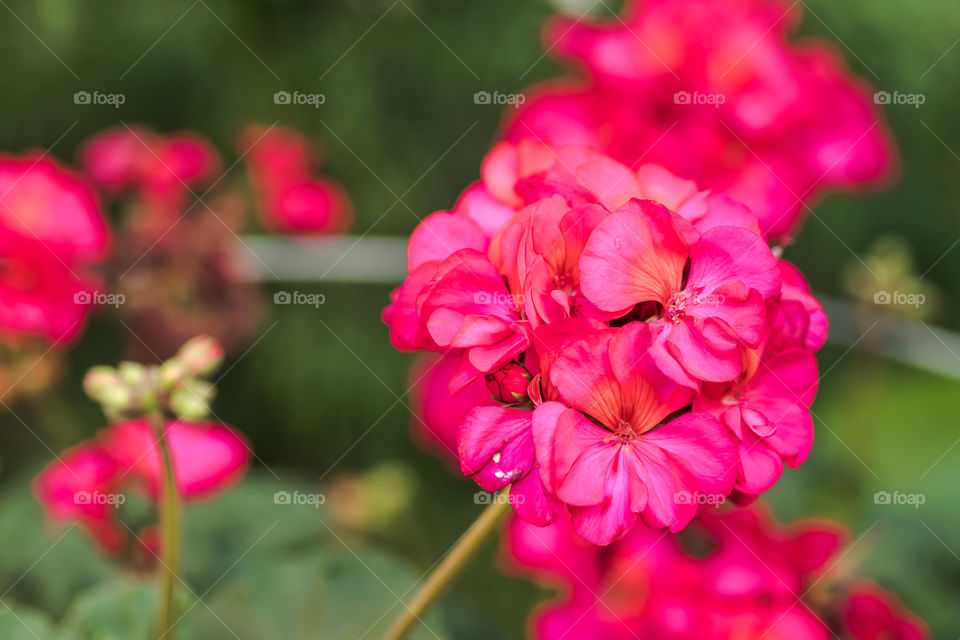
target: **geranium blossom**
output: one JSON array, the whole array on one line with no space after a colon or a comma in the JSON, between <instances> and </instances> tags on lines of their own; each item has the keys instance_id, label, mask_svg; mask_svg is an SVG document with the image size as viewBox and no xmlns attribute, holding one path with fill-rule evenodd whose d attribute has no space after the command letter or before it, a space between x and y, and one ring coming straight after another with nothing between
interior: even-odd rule
<instances>
[{"instance_id":1,"label":"geranium blossom","mask_svg":"<svg viewBox=\"0 0 960 640\"><path fill-rule=\"evenodd\" d=\"M170 223L169 216L180 216L192 189L211 183L220 164L220 156L207 139L192 132L177 132L166 134L158 134L144 127L123 126L101 132L86 141L80 151L80 160L90 178L108 194L114 197L128 191L145 202L145 206L159 213L166 214L166 224Z\"/></svg>"},{"instance_id":2,"label":"geranium blossom","mask_svg":"<svg viewBox=\"0 0 960 640\"><path fill-rule=\"evenodd\" d=\"M801 521L786 528L775 521L760 503L749 508L702 511L695 521L696 526L683 540L638 526L608 548L602 549L586 544L576 535L569 519L561 518L547 528L534 527L516 518L509 525L502 549L502 561L506 568L561 589L558 597L533 611L530 634L538 640L636 639L665 640L739 640L743 638L769 638L773 640L877 640L881 638L920 640L929 637L924 624L903 608L892 595L865 581L848 581L832 572L848 535L839 525L823 520Z\"/></svg>"},{"instance_id":3,"label":"geranium blossom","mask_svg":"<svg viewBox=\"0 0 960 640\"><path fill-rule=\"evenodd\" d=\"M78 522L101 548L110 553L122 552L130 541L130 532L124 528L119 515L126 493L138 493L155 503L159 500L161 489L162 461L158 439L145 418L115 423L103 430L92 440L73 447L47 466L35 479L35 493L53 520ZM169 446L179 493L187 501L213 496L227 489L242 477L249 465L252 454L248 442L242 434L228 426L212 423L177 420L166 422L165 437Z\"/></svg>"},{"instance_id":4,"label":"geranium blossom","mask_svg":"<svg viewBox=\"0 0 960 640\"><path fill-rule=\"evenodd\" d=\"M554 149L534 141L498 144L484 161L481 181L469 187L452 211L428 215L412 234L408 246L408 276L383 314L396 348L442 353L449 398L470 398L484 378L491 395L470 408L458 403L459 434L446 397L437 398L450 415L420 410L426 429L448 444L457 437L460 468L488 492L511 485L512 507L527 521L542 526L569 511L578 534L596 544L608 544L626 533L639 518L650 526L682 530L705 500L720 501L732 492L755 495L772 486L784 464L796 466L806 457L813 434L808 408L816 389L815 351L826 332L825 318L799 274L775 257L749 208L723 195L702 190L659 166L645 165L634 171L596 151L580 147Z\"/></svg>"},{"instance_id":5,"label":"geranium blossom","mask_svg":"<svg viewBox=\"0 0 960 640\"><path fill-rule=\"evenodd\" d=\"M275 126L250 125L240 133L239 151L245 158L263 224L272 231L291 233L335 233L345 231L352 218L352 204L346 192L340 184L328 178L313 175L319 160L305 137L291 129Z\"/></svg>"},{"instance_id":6,"label":"geranium blossom","mask_svg":"<svg viewBox=\"0 0 960 640\"><path fill-rule=\"evenodd\" d=\"M504 138L509 141L534 140L556 146L575 144L598 148L631 167L649 161L746 203L755 213L764 232L775 239L788 239L795 231L806 209L825 189L853 188L887 178L894 166L894 151L881 117L871 99L872 91L846 70L838 53L821 42L787 43L788 30L798 21L799 9L779 0L630 0L622 17L594 20L563 16L550 21L544 33L548 50L586 72L586 79L565 78L530 89L521 108L508 110Z\"/></svg>"},{"instance_id":7,"label":"geranium blossom","mask_svg":"<svg viewBox=\"0 0 960 640\"><path fill-rule=\"evenodd\" d=\"M28 154L21 157L0 157L0 288L0 334L5 340L17 342L32 337L39 337L48 343L67 343L79 335L92 305L98 281L90 269L106 257L110 244L110 233L95 195L83 180L47 156Z\"/></svg>"}]
</instances>

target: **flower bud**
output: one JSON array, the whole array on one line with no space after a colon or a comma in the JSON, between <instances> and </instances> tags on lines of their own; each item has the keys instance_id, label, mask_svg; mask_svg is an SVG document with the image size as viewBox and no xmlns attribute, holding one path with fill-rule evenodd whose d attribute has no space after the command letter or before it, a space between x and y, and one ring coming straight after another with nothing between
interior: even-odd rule
<instances>
[{"instance_id":1,"label":"flower bud","mask_svg":"<svg viewBox=\"0 0 960 640\"><path fill-rule=\"evenodd\" d=\"M121 381L128 387L133 388L142 388L147 384L149 377L149 373L146 366L137 362L124 361L119 364L117 368L117 372Z\"/></svg>"},{"instance_id":2,"label":"flower bud","mask_svg":"<svg viewBox=\"0 0 960 640\"><path fill-rule=\"evenodd\" d=\"M526 400L528 396L528 387L532 377L528 371L521 365L515 362L510 362L498 370L486 376L487 387L495 399L504 403L511 404Z\"/></svg>"},{"instance_id":3,"label":"flower bud","mask_svg":"<svg viewBox=\"0 0 960 640\"><path fill-rule=\"evenodd\" d=\"M192 379L187 379L172 391L169 401L169 407L177 415L186 419L200 419L206 417L209 412L209 404L213 397L215 392L214 386L202 380Z\"/></svg>"},{"instance_id":4,"label":"flower bud","mask_svg":"<svg viewBox=\"0 0 960 640\"><path fill-rule=\"evenodd\" d=\"M180 348L176 357L188 373L195 376L203 376L207 375L216 369L222 361L224 353L222 346L214 339L208 336L198 336L191 339Z\"/></svg>"},{"instance_id":5,"label":"flower bud","mask_svg":"<svg viewBox=\"0 0 960 640\"><path fill-rule=\"evenodd\" d=\"M89 370L84 379L83 386L86 393L92 398L102 404L108 412L121 412L129 407L133 399L133 395L116 370L108 366L95 366Z\"/></svg>"},{"instance_id":6,"label":"flower bud","mask_svg":"<svg viewBox=\"0 0 960 640\"><path fill-rule=\"evenodd\" d=\"M178 358L172 358L162 363L159 368L159 383L161 388L165 390L174 388L186 375L186 370Z\"/></svg>"}]
</instances>

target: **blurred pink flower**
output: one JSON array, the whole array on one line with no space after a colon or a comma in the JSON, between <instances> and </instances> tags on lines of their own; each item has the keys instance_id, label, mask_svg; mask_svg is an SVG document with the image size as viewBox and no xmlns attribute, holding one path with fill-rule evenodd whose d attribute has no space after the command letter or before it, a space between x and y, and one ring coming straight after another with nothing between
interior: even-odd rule
<instances>
[{"instance_id":1,"label":"blurred pink flower","mask_svg":"<svg viewBox=\"0 0 960 640\"><path fill-rule=\"evenodd\" d=\"M884 591L870 581L864 581L855 585L848 597L843 610L843 626L853 640L924 640L930 636L925 623L904 607L894 595Z\"/></svg>"},{"instance_id":2,"label":"blurred pink flower","mask_svg":"<svg viewBox=\"0 0 960 640\"><path fill-rule=\"evenodd\" d=\"M584 145L599 149L630 166L649 161L747 204L755 213L765 234L776 240L790 239L804 216L805 208L827 189L860 187L890 177L896 160L893 145L871 96L872 91L845 69L841 57L828 45L814 41L795 46L787 42L788 29L796 22L800 11L778 0L630 0L622 17L599 22L564 16L551 20L544 32L549 50L586 71L588 80L559 80L529 90L525 104L508 112L504 136L509 141L532 139L555 146Z\"/></svg>"},{"instance_id":3,"label":"blurred pink flower","mask_svg":"<svg viewBox=\"0 0 960 640\"><path fill-rule=\"evenodd\" d=\"M0 156L0 286L0 335L9 342L37 336L51 343L68 343L80 334L92 304L97 281L90 269L106 257L110 244L110 232L94 193L79 177L45 155L28 154L20 157Z\"/></svg>"},{"instance_id":4,"label":"blurred pink flower","mask_svg":"<svg viewBox=\"0 0 960 640\"><path fill-rule=\"evenodd\" d=\"M276 126L248 125L241 133L239 139L240 153L244 154L258 202L258 208L263 224L272 231L288 233L313 234L344 233L352 220L352 204L348 195L340 184L330 179L315 176L314 172L319 160L305 137L292 129Z\"/></svg>"},{"instance_id":5,"label":"blurred pink flower","mask_svg":"<svg viewBox=\"0 0 960 640\"><path fill-rule=\"evenodd\" d=\"M831 572L848 534L839 525L823 520L800 521L786 528L775 521L761 503L750 508L701 511L691 531L682 538L636 526L609 547L599 548L580 540L569 517L561 517L547 528L536 527L515 518L509 523L502 547L501 562L508 571L535 578L560 589L560 596L533 611L530 636L542 640L576 639L731 640L762 637L778 640L878 640L882 638L922 640L928 636L923 625L889 595L872 586L846 582L842 575Z\"/></svg>"},{"instance_id":6,"label":"blurred pink flower","mask_svg":"<svg viewBox=\"0 0 960 640\"><path fill-rule=\"evenodd\" d=\"M90 178L110 195L115 197L128 190L166 212L176 216L180 215L193 189L206 185L213 179L220 164L219 154L205 138L192 132L178 132L166 134L157 134L145 128L123 126L101 132L86 141L80 151L80 160Z\"/></svg>"},{"instance_id":7,"label":"blurred pink flower","mask_svg":"<svg viewBox=\"0 0 960 640\"><path fill-rule=\"evenodd\" d=\"M140 493L155 504L159 498L161 482L161 455L158 441L146 418L115 423L99 432L93 440L77 445L49 464L35 479L34 492L53 520L79 523L105 552L116 553L126 550L131 537L120 521L119 510L128 492ZM241 478L249 466L252 454L249 444L241 433L225 425L177 420L167 422L165 435L171 452L177 484L182 498L187 501L211 497L226 490Z\"/></svg>"}]
</instances>

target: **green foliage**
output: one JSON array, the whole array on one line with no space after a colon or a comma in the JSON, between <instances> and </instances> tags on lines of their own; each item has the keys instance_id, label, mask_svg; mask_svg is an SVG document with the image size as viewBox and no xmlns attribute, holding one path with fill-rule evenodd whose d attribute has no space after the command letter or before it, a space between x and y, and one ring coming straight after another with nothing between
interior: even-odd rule
<instances>
[{"instance_id":1,"label":"green foliage","mask_svg":"<svg viewBox=\"0 0 960 640\"><path fill-rule=\"evenodd\" d=\"M336 534L325 509L308 504L285 503L278 493L317 495L293 477L281 480L256 472L223 498L191 506L186 512L186 551L179 609L183 617L178 627L181 637L214 640L240 637L348 640L381 635L419 583L420 573L386 553L341 532ZM42 530L40 508L33 502L23 482L17 482L0 498L0 523L17 523L0 527L0 588L11 594L0 611L0 638L18 640L22 637L63 640L152 640L156 632L157 585L147 576L136 576L104 560L75 527L63 533ZM413 638L445 638L444 625L439 614L432 614ZM32 602L38 609L22 608L11 601ZM57 633L47 614L60 620Z\"/></svg>"}]
</instances>

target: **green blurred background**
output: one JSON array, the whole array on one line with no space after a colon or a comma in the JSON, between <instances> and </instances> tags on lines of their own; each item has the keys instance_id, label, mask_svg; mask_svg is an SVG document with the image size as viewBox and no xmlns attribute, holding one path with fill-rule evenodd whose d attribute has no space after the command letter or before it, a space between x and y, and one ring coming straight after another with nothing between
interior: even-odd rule
<instances>
[{"instance_id":1,"label":"green blurred background","mask_svg":"<svg viewBox=\"0 0 960 640\"><path fill-rule=\"evenodd\" d=\"M247 121L279 122L301 129L326 149L325 172L343 182L357 206L356 234L404 235L427 213L450 207L462 188L477 177L480 159L495 136L500 114L497 106L473 104L476 90L513 92L558 73L558 66L542 53L540 26L556 7L545 1L368 0L364 2L177 0L165 3L130 1L7 0L0 9L0 76L4 98L0 111L0 149L14 151L51 146L55 156L71 161L81 140L106 127L140 122L161 131L189 128L209 137L232 163L233 135ZM259 458L257 476L295 474L307 487L386 465L406 481L391 483L410 507L371 535L404 558L419 576L439 558L477 514L473 485L412 443L408 428L407 370L412 358L392 350L379 317L390 287L317 283L297 288L326 295L322 308L269 305L274 288L263 288L267 313L247 355L231 360L214 408L218 416L249 434ZM858 541L855 555L870 550L863 569L930 622L937 638L960 636L960 518L957 503L960 457L956 382L839 347L828 347L821 358L825 375L816 406L817 439L810 459L800 470L787 473L768 498L784 520L817 513L844 521ZM925 94L925 105L884 107L903 159L900 179L886 191L857 195L830 195L785 256L800 265L818 293L871 298L873 291L849 290L844 277L881 237L895 236L910 250L925 286L940 291L939 309L929 309L925 322L960 331L960 248L960 120L956 117L960 83L960 15L953 0L905 4L888 0L807 0L799 35L825 37L843 50L851 68L880 90ZM25 491L22 478L52 456L42 442L57 452L96 432L103 418L78 389L83 370L93 364L118 360L128 336L104 313L69 357L69 370L54 391L0 415L0 483L6 495ZM492 547L453 589L443 613L453 638L522 638L526 614L545 590L498 573ZM74 91L122 92L127 99L120 108L74 105ZM883 490L925 494L927 502L920 507L874 505L873 493ZM278 90L325 94L321 107L274 105ZM3 566L11 547L0 547L0 584L11 585L20 573ZM46 604L44 593L12 593L59 615L60 604ZM0 522L0 530L15 532L33 525ZM74 553L95 553L79 544Z\"/></svg>"}]
</instances>

